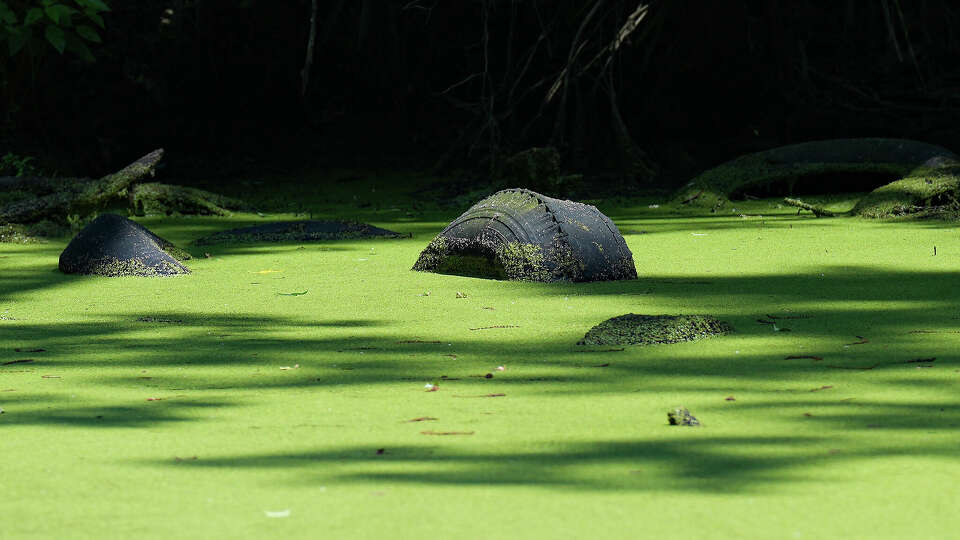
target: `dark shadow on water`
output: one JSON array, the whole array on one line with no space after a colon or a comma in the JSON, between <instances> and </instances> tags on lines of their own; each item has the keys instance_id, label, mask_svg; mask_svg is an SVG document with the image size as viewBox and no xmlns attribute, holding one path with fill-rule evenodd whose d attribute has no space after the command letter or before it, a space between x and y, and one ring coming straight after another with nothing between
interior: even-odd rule
<instances>
[{"instance_id":1,"label":"dark shadow on water","mask_svg":"<svg viewBox=\"0 0 960 540\"><path fill-rule=\"evenodd\" d=\"M702 429L695 433L677 433L676 440L627 439L541 444L541 449L521 453L497 451L460 450L455 444L389 447L381 450L373 446L345 446L329 449L287 453L226 456L205 456L195 461L176 464L165 461L147 462L155 466L202 469L298 470L299 483L365 483L373 485L392 482L431 486L517 486L609 491L691 491L733 496L769 492L789 492L796 484L809 483L828 484L836 478L812 474L811 469L819 465L861 461L883 456L926 456L950 458L956 454L951 444L929 443L912 450L899 447L851 445L840 439L829 437L741 437L715 436ZM346 465L355 472L329 472L334 465ZM601 474L582 470L594 466L606 467ZM664 427L676 431L685 429Z\"/></svg>"},{"instance_id":2,"label":"dark shadow on water","mask_svg":"<svg viewBox=\"0 0 960 540\"><path fill-rule=\"evenodd\" d=\"M830 338L836 345L807 347L802 354L821 356L826 360L792 359L759 351L733 356L704 358L689 347L665 360L652 361L640 347L602 354L580 353L573 335L568 343L546 337L526 340L459 329L437 336L417 335L391 318L307 320L254 314L199 316L195 313L153 312L121 317L102 314L83 324L0 320L0 362L30 357L34 361L0 366L0 391L9 389L3 372L62 375L61 385L80 379L87 388L138 390L136 401L117 400L83 405L52 397L49 392L19 390L0 394L6 414L0 415L0 430L21 426L91 429L140 428L205 420L204 410L250 405L243 397L252 390L305 389L318 393L409 383L413 389L444 374L457 381L444 382L444 392L481 395L496 392L511 396L601 395L635 393L717 391L718 406L697 411L706 428L669 428L660 413L656 421L638 420L637 430L618 439L549 444L526 452L452 446L457 438L424 437L423 444L388 448L379 456L376 447L361 445L244 455L203 456L195 462L155 465L245 469L304 468L306 482L329 477L347 482L407 482L420 485L525 485L607 490L673 489L728 493L786 490L791 484L812 481L808 467L834 460L860 461L893 456L956 457L960 404L948 383L925 385L924 401L888 401L875 397L849 402L814 387L855 380L870 382L877 387L917 384L917 374L957 369L960 358L943 333L960 330L960 272L912 272L866 267L826 267L805 275L694 276L680 280L650 275L634 281L587 284L529 284L529 296L659 295L691 306L710 305L713 316L732 319L736 333L712 339L735 343L773 335L770 326L755 319L788 314L725 312L723 299L732 295L756 297L758 305L806 303L810 319L788 320L793 330L782 339ZM709 418L722 412L750 418L819 425L818 436L732 437L712 434ZM723 392L780 380L790 400L772 391L723 410ZM874 342L889 338L890 350L874 350L884 364L875 366L866 344L841 358L836 350L862 335ZM488 380L474 363L460 365L444 356L465 355L513 368ZM851 441L851 436L872 433L917 433L914 444L908 448L873 439ZM30 287L52 286L70 277L42 271ZM583 474L579 466L611 466L621 474ZM470 445L488 442L479 423ZM280 371L290 356L301 363L296 370ZM23 288L2 282L0 297ZM330 463L351 465L349 470L325 472ZM914 360L937 357L924 372ZM16 348L45 348L43 353L14 353ZM227 397L204 397L200 392L216 390ZM298 329L294 338L270 330ZM357 334L330 333L332 329L354 328ZM218 371L214 368L239 366L250 370ZM257 368L269 370L270 376L252 376ZM98 352L86 357L77 344ZM139 370L158 370L142 379ZM599 321L584 321L583 332ZM870 310L857 303L876 302Z\"/></svg>"}]
</instances>

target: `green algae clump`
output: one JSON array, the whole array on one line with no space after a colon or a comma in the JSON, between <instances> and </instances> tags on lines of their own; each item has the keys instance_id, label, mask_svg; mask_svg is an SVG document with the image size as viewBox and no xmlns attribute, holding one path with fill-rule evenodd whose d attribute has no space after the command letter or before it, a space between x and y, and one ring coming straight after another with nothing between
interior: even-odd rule
<instances>
[{"instance_id":1,"label":"green algae clump","mask_svg":"<svg viewBox=\"0 0 960 540\"><path fill-rule=\"evenodd\" d=\"M545 265L543 250L537 245L512 242L501 246L497 249L497 258L502 265L507 276L514 280L531 281L548 281L550 277L550 272Z\"/></svg>"},{"instance_id":2,"label":"green algae clump","mask_svg":"<svg viewBox=\"0 0 960 540\"><path fill-rule=\"evenodd\" d=\"M425 248L413 269L419 271L427 271L445 274L501 280L530 281L550 281L551 273L545 265L542 249L537 245L512 242L500 245L464 245L465 243L439 236Z\"/></svg>"},{"instance_id":3,"label":"green algae clump","mask_svg":"<svg viewBox=\"0 0 960 540\"><path fill-rule=\"evenodd\" d=\"M724 334L732 331L732 327L727 323L706 315L644 315L631 313L609 319L590 329L577 345L641 345L668 344L689 341L694 341L714 335Z\"/></svg>"},{"instance_id":4,"label":"green algae clump","mask_svg":"<svg viewBox=\"0 0 960 540\"><path fill-rule=\"evenodd\" d=\"M696 427L701 426L700 421L694 416L690 412L686 407L679 407L667 413L668 419L668 423L671 425L687 426Z\"/></svg>"}]
</instances>

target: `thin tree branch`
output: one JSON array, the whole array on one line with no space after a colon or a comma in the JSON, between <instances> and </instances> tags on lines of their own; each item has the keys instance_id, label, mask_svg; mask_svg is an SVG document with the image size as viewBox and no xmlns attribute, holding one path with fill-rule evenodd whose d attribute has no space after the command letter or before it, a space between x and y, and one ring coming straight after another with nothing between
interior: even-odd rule
<instances>
[{"instance_id":1,"label":"thin tree branch","mask_svg":"<svg viewBox=\"0 0 960 540\"><path fill-rule=\"evenodd\" d=\"M305 59L304 66L301 72L301 97L305 99L308 89L311 69L312 65L316 35L316 24L318 5L317 0L311 0L311 6L310 29Z\"/></svg>"}]
</instances>

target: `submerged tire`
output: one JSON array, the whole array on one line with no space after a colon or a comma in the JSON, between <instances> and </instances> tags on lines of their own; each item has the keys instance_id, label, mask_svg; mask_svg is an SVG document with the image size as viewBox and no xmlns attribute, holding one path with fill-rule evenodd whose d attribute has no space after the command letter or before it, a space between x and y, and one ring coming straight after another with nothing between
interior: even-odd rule
<instances>
[{"instance_id":1,"label":"submerged tire","mask_svg":"<svg viewBox=\"0 0 960 540\"><path fill-rule=\"evenodd\" d=\"M413 270L499 279L550 282L559 281L593 281L635 279L637 274L632 255L617 227L594 206L547 197L526 189L508 189L496 193L476 204L448 225L421 253Z\"/></svg>"},{"instance_id":2,"label":"submerged tire","mask_svg":"<svg viewBox=\"0 0 960 540\"><path fill-rule=\"evenodd\" d=\"M818 179L829 184L832 191L843 185L837 178L849 177L882 178L881 184L875 184L866 189L839 188L848 191L866 191L909 175L919 169L936 169L960 160L960 156L941 146L905 139L862 138L824 140L789 145L742 156L703 172L680 189L673 197L674 203L696 207L720 207L736 196L755 189L754 195L762 195L778 184L788 184L787 194L793 195L793 187L802 188Z\"/></svg>"},{"instance_id":3,"label":"submerged tire","mask_svg":"<svg viewBox=\"0 0 960 540\"><path fill-rule=\"evenodd\" d=\"M182 253L168 242L137 223L116 214L105 214L98 217L76 235L61 254L59 261L59 269L65 273L88 274L106 276L164 276L190 274L189 270L169 253Z\"/></svg>"},{"instance_id":4,"label":"submerged tire","mask_svg":"<svg viewBox=\"0 0 960 540\"><path fill-rule=\"evenodd\" d=\"M349 239L382 238L402 238L406 235L362 223L356 223L340 221L328 221L309 220L305 221L297 221L275 222L254 226L238 228L223 231L195 240L192 244L199 246L229 243L237 243L315 242Z\"/></svg>"},{"instance_id":5,"label":"submerged tire","mask_svg":"<svg viewBox=\"0 0 960 540\"><path fill-rule=\"evenodd\" d=\"M709 315L647 315L630 313L608 319L590 329L577 345L640 345L669 344L687 341L695 341L709 336L724 334L732 331L732 326Z\"/></svg>"}]
</instances>

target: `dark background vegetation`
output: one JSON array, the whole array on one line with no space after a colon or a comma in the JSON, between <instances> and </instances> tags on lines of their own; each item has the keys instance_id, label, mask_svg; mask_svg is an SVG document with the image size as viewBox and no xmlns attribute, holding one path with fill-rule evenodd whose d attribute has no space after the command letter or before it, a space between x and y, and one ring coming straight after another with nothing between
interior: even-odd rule
<instances>
[{"instance_id":1,"label":"dark background vegetation","mask_svg":"<svg viewBox=\"0 0 960 540\"><path fill-rule=\"evenodd\" d=\"M182 177L217 174L226 178L253 171L285 171L307 166L371 166L474 171L474 179L497 170L504 157L525 148L551 145L560 149L566 169L643 188L668 187L705 168L746 152L818 138L872 136L915 138L960 150L960 8L951 0L149 0L113 2L103 16L102 42L88 41L93 60L69 45L60 54L41 30L47 19L34 22L30 39L14 55L0 49L0 154L33 155L50 170L93 177L116 169L156 147L168 149L168 171ZM5 0L9 9L21 16L42 0ZM309 77L303 79L313 16L314 35ZM90 1L58 0L82 10Z\"/></svg>"}]
</instances>

